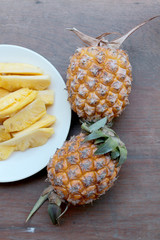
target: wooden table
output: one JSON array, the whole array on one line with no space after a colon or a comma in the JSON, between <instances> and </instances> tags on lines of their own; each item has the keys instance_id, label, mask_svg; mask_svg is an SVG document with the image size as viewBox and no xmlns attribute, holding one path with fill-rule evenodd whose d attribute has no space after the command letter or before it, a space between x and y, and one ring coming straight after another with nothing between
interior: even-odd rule
<instances>
[{"instance_id":1,"label":"wooden table","mask_svg":"<svg viewBox=\"0 0 160 240\"><path fill-rule=\"evenodd\" d=\"M14 183L0 184L0 240L24 240L28 239L39 240L78 240L82 239L91 240L159 240L160 236L160 18L146 25L135 33L123 44L123 48L128 52L133 69L133 88L130 97L130 104L120 118L115 121L114 128L126 144L128 151L128 160L121 170L119 179L113 188L92 205L81 207L71 207L63 219L60 226L53 226L47 214L47 204L43 206L28 224L24 224L26 217L45 186L46 173L45 169L30 178ZM0 0L0 7L1 11L0 18L0 43L20 45L32 49L45 57L55 66L66 81L66 71L69 61L69 57L81 43L73 34L65 29L74 26L90 35L95 36L107 31L119 31L123 33L144 20L158 14L160 9L160 0L120 0L88 0L84 1L64 0ZM71 129L69 136L78 133L80 129L77 116L73 113Z\"/></svg>"}]
</instances>

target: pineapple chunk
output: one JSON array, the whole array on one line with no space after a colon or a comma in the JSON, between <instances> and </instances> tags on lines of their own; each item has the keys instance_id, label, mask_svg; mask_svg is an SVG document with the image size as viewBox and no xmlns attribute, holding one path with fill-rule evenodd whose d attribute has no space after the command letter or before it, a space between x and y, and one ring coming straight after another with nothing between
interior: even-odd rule
<instances>
[{"instance_id":1,"label":"pineapple chunk","mask_svg":"<svg viewBox=\"0 0 160 240\"><path fill-rule=\"evenodd\" d=\"M9 91L5 90L7 89L0 88L0 98L1 98L9 94Z\"/></svg>"},{"instance_id":2,"label":"pineapple chunk","mask_svg":"<svg viewBox=\"0 0 160 240\"><path fill-rule=\"evenodd\" d=\"M34 76L14 75L1 75L0 78L0 87L1 87L10 91L14 91L19 89L22 88L29 88L35 90L43 90L47 88L50 84L50 76L48 75L38 75Z\"/></svg>"},{"instance_id":3,"label":"pineapple chunk","mask_svg":"<svg viewBox=\"0 0 160 240\"><path fill-rule=\"evenodd\" d=\"M14 151L14 147L6 146L0 146L0 161L3 160L7 159L12 153Z\"/></svg>"},{"instance_id":4,"label":"pineapple chunk","mask_svg":"<svg viewBox=\"0 0 160 240\"><path fill-rule=\"evenodd\" d=\"M37 147L42 145L46 143L47 141L51 136L54 132L53 128L41 128L32 131L28 131L23 134L20 135L7 141L0 143L0 148L7 146L8 147L14 147L15 152L16 151L18 150L23 151L27 149L28 148Z\"/></svg>"},{"instance_id":5,"label":"pineapple chunk","mask_svg":"<svg viewBox=\"0 0 160 240\"><path fill-rule=\"evenodd\" d=\"M10 118L4 121L3 124L6 130L6 132L11 132L20 131L28 127L37 121L43 116L46 114L46 108L44 103L39 97L18 112L13 116Z\"/></svg>"},{"instance_id":6,"label":"pineapple chunk","mask_svg":"<svg viewBox=\"0 0 160 240\"><path fill-rule=\"evenodd\" d=\"M38 94L39 97L43 100L46 105L52 105L54 102L54 95L53 90L42 90L44 91L39 91Z\"/></svg>"},{"instance_id":7,"label":"pineapple chunk","mask_svg":"<svg viewBox=\"0 0 160 240\"><path fill-rule=\"evenodd\" d=\"M0 142L1 142L11 139L11 134L6 132L5 129L5 128L2 124L0 127Z\"/></svg>"},{"instance_id":8,"label":"pineapple chunk","mask_svg":"<svg viewBox=\"0 0 160 240\"><path fill-rule=\"evenodd\" d=\"M43 72L40 68L30 64L20 63L0 63L0 74L20 74L25 75L23 74L32 75L39 75L43 74Z\"/></svg>"},{"instance_id":9,"label":"pineapple chunk","mask_svg":"<svg viewBox=\"0 0 160 240\"><path fill-rule=\"evenodd\" d=\"M35 130L41 128L46 128L50 126L54 123L55 123L56 119L56 117L48 114L45 115L38 121L33 124L29 127L25 129L22 131L16 133L12 133L12 136L16 137L26 133L26 132Z\"/></svg>"},{"instance_id":10,"label":"pineapple chunk","mask_svg":"<svg viewBox=\"0 0 160 240\"><path fill-rule=\"evenodd\" d=\"M23 88L21 89L9 94L6 96L0 99L0 118L3 119L9 117L14 113L21 109L25 106L31 102L36 98L37 94L37 92L26 88Z\"/></svg>"}]
</instances>

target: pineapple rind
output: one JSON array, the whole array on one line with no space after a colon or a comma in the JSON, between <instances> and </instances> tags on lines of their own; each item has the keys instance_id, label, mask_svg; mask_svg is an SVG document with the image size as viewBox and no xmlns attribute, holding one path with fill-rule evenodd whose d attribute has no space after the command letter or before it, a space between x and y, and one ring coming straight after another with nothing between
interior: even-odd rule
<instances>
[{"instance_id":1,"label":"pineapple rind","mask_svg":"<svg viewBox=\"0 0 160 240\"><path fill-rule=\"evenodd\" d=\"M132 69L129 60L128 56L123 50L119 49L115 49L99 47L82 47L84 48L77 49L74 55L70 59L70 64L67 71L67 88L69 95L68 99L70 103L73 110L77 113L79 117L83 118L89 121L96 121L106 116L108 117L108 121L111 121L114 117L118 117L122 112L125 108L128 103L128 96L131 90L132 73Z\"/></svg>"},{"instance_id":2,"label":"pineapple rind","mask_svg":"<svg viewBox=\"0 0 160 240\"><path fill-rule=\"evenodd\" d=\"M111 159L110 154L107 154L99 156L94 154L97 148L92 142L83 143L85 135L81 133L75 137L72 137L69 141L65 142L61 149L58 149L54 155L51 159L47 167L48 173L48 177L52 185L54 190L60 198L65 200L70 203L74 205L79 205L86 204L90 203L101 195L105 193L113 184L116 180L120 167L116 167L116 162Z\"/></svg>"}]
</instances>

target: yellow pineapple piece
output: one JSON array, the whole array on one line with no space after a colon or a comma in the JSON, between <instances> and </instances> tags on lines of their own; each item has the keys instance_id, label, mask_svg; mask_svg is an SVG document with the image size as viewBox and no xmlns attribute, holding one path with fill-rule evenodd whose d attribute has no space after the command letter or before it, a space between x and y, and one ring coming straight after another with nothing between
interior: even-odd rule
<instances>
[{"instance_id":1,"label":"yellow pineapple piece","mask_svg":"<svg viewBox=\"0 0 160 240\"><path fill-rule=\"evenodd\" d=\"M23 88L21 89L9 94L6 96L0 99L0 119L6 118L11 116L14 112L15 113L22 108L31 102L36 98L37 94L37 92L26 88Z\"/></svg>"},{"instance_id":2,"label":"yellow pineapple piece","mask_svg":"<svg viewBox=\"0 0 160 240\"><path fill-rule=\"evenodd\" d=\"M19 111L13 116L6 120L5 120L3 124L7 132L11 132L20 131L28 127L37 121L43 116L46 114L46 108L44 103L39 97Z\"/></svg>"},{"instance_id":3,"label":"yellow pineapple piece","mask_svg":"<svg viewBox=\"0 0 160 240\"><path fill-rule=\"evenodd\" d=\"M40 120L31 125L31 126L27 128L22 131L16 133L12 133L12 136L16 137L21 135L29 131L35 130L41 128L46 128L50 126L55 123L56 119L56 117L48 114L45 114Z\"/></svg>"},{"instance_id":4,"label":"yellow pineapple piece","mask_svg":"<svg viewBox=\"0 0 160 240\"><path fill-rule=\"evenodd\" d=\"M14 147L6 146L0 146L0 161L3 160L7 159L12 153L14 151Z\"/></svg>"},{"instance_id":5,"label":"yellow pineapple piece","mask_svg":"<svg viewBox=\"0 0 160 240\"><path fill-rule=\"evenodd\" d=\"M54 102L54 94L53 90L42 90L44 91L39 91L38 94L39 97L43 100L46 105L52 105Z\"/></svg>"},{"instance_id":6,"label":"yellow pineapple piece","mask_svg":"<svg viewBox=\"0 0 160 240\"><path fill-rule=\"evenodd\" d=\"M22 88L29 88L35 90L43 90L47 88L50 84L50 76L48 75L36 75L32 76L20 75L1 75L0 78L0 87L1 87L10 91L14 91L19 89Z\"/></svg>"},{"instance_id":7,"label":"yellow pineapple piece","mask_svg":"<svg viewBox=\"0 0 160 240\"><path fill-rule=\"evenodd\" d=\"M51 136L54 132L53 128L40 128L42 129L38 129L31 131L29 131L25 133L11 139L7 141L0 143L0 149L4 147L13 147L14 149L14 151L23 151L29 148L37 147L42 145L46 143L47 141Z\"/></svg>"},{"instance_id":8,"label":"yellow pineapple piece","mask_svg":"<svg viewBox=\"0 0 160 240\"><path fill-rule=\"evenodd\" d=\"M0 88L0 98L1 98L9 94L9 91L5 90L7 89Z\"/></svg>"},{"instance_id":9,"label":"yellow pineapple piece","mask_svg":"<svg viewBox=\"0 0 160 240\"><path fill-rule=\"evenodd\" d=\"M0 142L2 142L10 139L11 138L11 134L5 131L5 127L2 125L0 125Z\"/></svg>"},{"instance_id":10,"label":"yellow pineapple piece","mask_svg":"<svg viewBox=\"0 0 160 240\"><path fill-rule=\"evenodd\" d=\"M0 63L0 74L20 74L25 75L23 74L32 75L39 75L43 74L43 72L40 68L30 64L20 63Z\"/></svg>"}]
</instances>

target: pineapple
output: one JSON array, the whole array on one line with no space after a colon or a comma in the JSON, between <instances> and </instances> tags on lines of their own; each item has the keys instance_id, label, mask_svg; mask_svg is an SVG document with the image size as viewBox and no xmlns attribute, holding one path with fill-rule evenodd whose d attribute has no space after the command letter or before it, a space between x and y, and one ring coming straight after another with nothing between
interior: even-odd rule
<instances>
[{"instance_id":1,"label":"pineapple","mask_svg":"<svg viewBox=\"0 0 160 240\"><path fill-rule=\"evenodd\" d=\"M0 162L2 160L6 160L13 152L14 151L14 147L7 146L3 146L1 147L0 145Z\"/></svg>"},{"instance_id":2,"label":"pineapple","mask_svg":"<svg viewBox=\"0 0 160 240\"><path fill-rule=\"evenodd\" d=\"M25 88L21 88L23 89L18 90L7 95L0 99L0 119L3 119L11 116L19 110L23 108L25 106L31 102L36 98L37 94L37 92L36 91Z\"/></svg>"},{"instance_id":3,"label":"pineapple","mask_svg":"<svg viewBox=\"0 0 160 240\"><path fill-rule=\"evenodd\" d=\"M30 64L22 63L0 63L0 74L19 74L26 75L24 74L31 75L39 75L43 74L43 72L40 68Z\"/></svg>"},{"instance_id":4,"label":"pineapple","mask_svg":"<svg viewBox=\"0 0 160 240\"><path fill-rule=\"evenodd\" d=\"M48 75L15 75L11 74L13 75L1 75L0 78L0 87L1 87L7 90L12 91L19 90L17 89L24 88L29 88L35 90L43 90L47 88L50 84L50 76Z\"/></svg>"},{"instance_id":5,"label":"pineapple","mask_svg":"<svg viewBox=\"0 0 160 240\"><path fill-rule=\"evenodd\" d=\"M51 184L51 186L43 192L39 201L42 203L44 201L48 198L50 202L48 210L54 224L61 215L60 206L62 202L78 205L87 204L98 198L110 188L111 188L116 180L122 164L127 159L127 151L125 145L118 137L115 132L106 126L106 118L104 118L89 126L84 123L81 128L85 130L90 134L80 133L79 135L72 137L69 141L65 142L62 148L58 149L54 155L50 160L47 168L48 174L48 178ZM38 203L30 214L27 220L28 220L40 205Z\"/></svg>"},{"instance_id":6,"label":"pineapple","mask_svg":"<svg viewBox=\"0 0 160 240\"><path fill-rule=\"evenodd\" d=\"M39 97L43 100L46 105L52 105L54 102L54 94L53 90L42 90L44 91L39 91L38 94Z\"/></svg>"},{"instance_id":7,"label":"pineapple","mask_svg":"<svg viewBox=\"0 0 160 240\"><path fill-rule=\"evenodd\" d=\"M27 128L22 131L14 133L12 133L12 136L16 137L17 136L21 135L29 131L34 130L41 128L45 128L50 127L54 122L55 124L56 118L57 117L47 114L45 114L42 118Z\"/></svg>"},{"instance_id":8,"label":"pineapple","mask_svg":"<svg viewBox=\"0 0 160 240\"><path fill-rule=\"evenodd\" d=\"M132 75L132 68L127 53L123 50L119 48L125 39L137 29L156 17L154 17L137 26L121 37L110 42L109 42L103 38L111 33L105 33L100 36L93 38L86 35L74 28L69 30L73 31L87 46L87 47L78 48L75 53L70 59L70 64L67 71L67 88L69 96L68 99L73 110L77 113L80 118L83 118L89 121L95 121L104 117L107 116L110 122L114 117L118 117L129 103L128 96L131 91Z\"/></svg>"},{"instance_id":9,"label":"pineapple","mask_svg":"<svg viewBox=\"0 0 160 240\"><path fill-rule=\"evenodd\" d=\"M46 114L46 108L44 102L39 98L36 99L25 107L19 111L13 116L3 122L6 132L11 132L20 131L28 127L37 121L43 116Z\"/></svg>"},{"instance_id":10,"label":"pineapple","mask_svg":"<svg viewBox=\"0 0 160 240\"><path fill-rule=\"evenodd\" d=\"M5 90L7 89L0 88L0 98L1 98L9 94L9 91Z\"/></svg>"},{"instance_id":11,"label":"pineapple","mask_svg":"<svg viewBox=\"0 0 160 240\"><path fill-rule=\"evenodd\" d=\"M25 133L18 136L7 141L0 143L0 160L2 160L6 159L6 154L4 152L6 148L8 152L10 148L11 153L12 153L11 149L15 151L23 151L27 149L27 148L31 148L35 147L40 146L46 143L49 138L51 137L54 132L53 128L40 128L42 129L38 129L30 131L25 132ZM8 157L10 155L9 153ZM3 149L4 147L4 151ZM4 155L4 159L3 157Z\"/></svg>"},{"instance_id":12,"label":"pineapple","mask_svg":"<svg viewBox=\"0 0 160 240\"><path fill-rule=\"evenodd\" d=\"M7 132L6 131L4 126L2 125L0 125L0 142L1 142L11 139L11 134Z\"/></svg>"}]
</instances>

